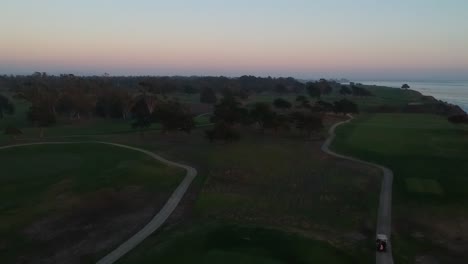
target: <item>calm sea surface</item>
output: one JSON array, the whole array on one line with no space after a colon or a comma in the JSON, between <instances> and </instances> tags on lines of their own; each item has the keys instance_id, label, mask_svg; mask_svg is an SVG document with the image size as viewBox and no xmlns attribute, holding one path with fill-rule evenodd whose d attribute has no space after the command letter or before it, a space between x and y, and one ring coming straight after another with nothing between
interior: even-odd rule
<instances>
[{"instance_id":1,"label":"calm sea surface","mask_svg":"<svg viewBox=\"0 0 468 264\"><path fill-rule=\"evenodd\" d=\"M468 81L440 81L422 82L392 81L357 81L364 84L386 86L390 87L401 88L402 84L406 83L410 85L411 89L418 91L425 95L429 95L443 101L458 105L466 112L468 113Z\"/></svg>"}]
</instances>

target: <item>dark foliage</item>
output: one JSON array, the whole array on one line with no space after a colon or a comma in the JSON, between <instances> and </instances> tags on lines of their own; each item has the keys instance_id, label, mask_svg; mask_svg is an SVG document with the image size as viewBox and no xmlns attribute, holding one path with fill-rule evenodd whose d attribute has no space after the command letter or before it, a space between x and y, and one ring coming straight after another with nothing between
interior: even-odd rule
<instances>
[{"instance_id":1,"label":"dark foliage","mask_svg":"<svg viewBox=\"0 0 468 264\"><path fill-rule=\"evenodd\" d=\"M14 114L15 110L15 108L12 102L6 97L0 94L0 118L1 120L4 116L4 114L8 114L9 115Z\"/></svg>"},{"instance_id":2,"label":"dark foliage","mask_svg":"<svg viewBox=\"0 0 468 264\"><path fill-rule=\"evenodd\" d=\"M140 98L134 105L131 110L133 120L132 127L141 129L148 128L151 124L151 114L146 103L144 98Z\"/></svg>"},{"instance_id":3,"label":"dark foliage","mask_svg":"<svg viewBox=\"0 0 468 264\"><path fill-rule=\"evenodd\" d=\"M323 128L323 122L322 117L316 114L297 111L293 113L291 115L291 120L295 122L296 128L300 130L305 132L306 134L310 136L313 131L316 131L322 128Z\"/></svg>"},{"instance_id":4,"label":"dark foliage","mask_svg":"<svg viewBox=\"0 0 468 264\"><path fill-rule=\"evenodd\" d=\"M334 105L331 103L326 102L324 101L320 100L316 102L314 106L315 106L315 110L316 109L320 112L330 112L334 111Z\"/></svg>"},{"instance_id":5,"label":"dark foliage","mask_svg":"<svg viewBox=\"0 0 468 264\"><path fill-rule=\"evenodd\" d=\"M284 110L285 109L290 109L292 106L292 104L288 101L282 98L278 98L274 100L273 104L275 107L276 108Z\"/></svg>"},{"instance_id":6,"label":"dark foliage","mask_svg":"<svg viewBox=\"0 0 468 264\"><path fill-rule=\"evenodd\" d=\"M223 98L222 98L220 102L216 105L211 120L212 122L217 123L222 122L231 125L244 122L248 116L248 109L242 108L240 102L233 96L228 96Z\"/></svg>"},{"instance_id":7,"label":"dark foliage","mask_svg":"<svg viewBox=\"0 0 468 264\"><path fill-rule=\"evenodd\" d=\"M464 114L466 115L453 115L448 117L448 121L454 124L468 124L468 115Z\"/></svg>"},{"instance_id":8,"label":"dark foliage","mask_svg":"<svg viewBox=\"0 0 468 264\"><path fill-rule=\"evenodd\" d=\"M352 88L352 94L355 96L373 96L373 94L368 90L362 87L357 86L353 85Z\"/></svg>"},{"instance_id":9,"label":"dark foliage","mask_svg":"<svg viewBox=\"0 0 468 264\"><path fill-rule=\"evenodd\" d=\"M215 124L215 126L211 129L205 131L206 138L211 142L213 142L217 140L222 140L226 142L231 142L237 140L239 140L240 136L240 133L234 128L230 125L223 122L220 122Z\"/></svg>"},{"instance_id":10,"label":"dark foliage","mask_svg":"<svg viewBox=\"0 0 468 264\"><path fill-rule=\"evenodd\" d=\"M195 126L195 124L192 113L180 103L176 101L163 101L158 104L152 116L154 121L159 123L163 126L163 131L167 132L174 131L183 131L189 133Z\"/></svg>"},{"instance_id":11,"label":"dark foliage","mask_svg":"<svg viewBox=\"0 0 468 264\"><path fill-rule=\"evenodd\" d=\"M352 94L352 91L348 86L342 85L340 91L339 90L340 94L344 95L348 95Z\"/></svg>"},{"instance_id":12,"label":"dark foliage","mask_svg":"<svg viewBox=\"0 0 468 264\"><path fill-rule=\"evenodd\" d=\"M203 88L200 94L200 101L201 103L214 104L217 102L217 97L215 92L212 88L206 87L204 88Z\"/></svg>"},{"instance_id":13,"label":"dark foliage","mask_svg":"<svg viewBox=\"0 0 468 264\"><path fill-rule=\"evenodd\" d=\"M320 98L322 92L320 88L318 83L316 83L308 82L306 86L307 91L310 97L315 98Z\"/></svg>"},{"instance_id":14,"label":"dark foliage","mask_svg":"<svg viewBox=\"0 0 468 264\"><path fill-rule=\"evenodd\" d=\"M407 84L403 84L401 88L406 90L411 88L410 87L408 84Z\"/></svg>"},{"instance_id":15,"label":"dark foliage","mask_svg":"<svg viewBox=\"0 0 468 264\"><path fill-rule=\"evenodd\" d=\"M351 101L346 99L342 99L342 100L334 102L334 112L337 113L343 113L344 115L350 113L359 113L358 107L355 103Z\"/></svg>"}]
</instances>

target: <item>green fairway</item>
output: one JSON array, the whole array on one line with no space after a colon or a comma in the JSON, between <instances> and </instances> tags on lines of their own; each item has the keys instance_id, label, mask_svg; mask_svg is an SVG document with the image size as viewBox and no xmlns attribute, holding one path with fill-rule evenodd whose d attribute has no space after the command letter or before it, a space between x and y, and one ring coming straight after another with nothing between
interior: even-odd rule
<instances>
[{"instance_id":1,"label":"green fairway","mask_svg":"<svg viewBox=\"0 0 468 264\"><path fill-rule=\"evenodd\" d=\"M444 117L432 115L402 114L378 114L360 117L351 123L337 130L337 138L332 146L338 151L356 156L365 160L372 161L391 167L396 174L394 191L402 201L415 200L423 197L425 203L432 201L434 202L445 200L460 203L468 200L468 189L464 188L468 183L468 131L468 126L456 126L449 123ZM430 192L415 192L408 189L408 177L410 186L415 186L417 177L419 183L427 186L424 182L434 185L441 184L441 189L445 191L443 196L435 196Z\"/></svg>"},{"instance_id":2,"label":"green fairway","mask_svg":"<svg viewBox=\"0 0 468 264\"><path fill-rule=\"evenodd\" d=\"M339 152L384 165L392 169L395 175L393 188L394 200L394 252L399 263L412 263L418 254L433 254L449 263L451 257L455 259L461 257L453 248L460 245L459 241L468 238L468 233L465 226L468 215L468 151L468 126L464 125L457 126L450 123L443 116L411 114L376 114L361 116L349 124L339 128L333 148Z\"/></svg>"},{"instance_id":3,"label":"green fairway","mask_svg":"<svg viewBox=\"0 0 468 264\"><path fill-rule=\"evenodd\" d=\"M89 235L96 231L96 239L103 239L94 228L109 227L109 223L123 215L148 205L142 204L140 199L146 198L149 203L161 204L182 180L185 172L181 169L167 166L142 153L117 147L91 143L87 144L45 145L27 146L0 150L0 166L2 170L0 180L0 258L7 263L14 263L19 256L37 257L50 252L60 252L61 248L55 244L66 237L70 247L80 240L74 232L79 231ZM50 222L51 227L44 226L36 231L37 226ZM136 225L143 220L133 219ZM53 232L49 236L42 232ZM95 243L98 241L88 241L88 243Z\"/></svg>"},{"instance_id":4,"label":"green fairway","mask_svg":"<svg viewBox=\"0 0 468 264\"><path fill-rule=\"evenodd\" d=\"M229 264L242 263L251 264L322 263L338 264L345 263L362 263L351 255L335 248L328 243L305 238L301 236L267 229L237 226L218 226L206 227L202 226L192 230L180 231L168 236L162 235L164 242L160 243L155 239L150 238L143 246L137 249L118 263L128 264L133 263L191 263L210 264L225 263Z\"/></svg>"}]
</instances>

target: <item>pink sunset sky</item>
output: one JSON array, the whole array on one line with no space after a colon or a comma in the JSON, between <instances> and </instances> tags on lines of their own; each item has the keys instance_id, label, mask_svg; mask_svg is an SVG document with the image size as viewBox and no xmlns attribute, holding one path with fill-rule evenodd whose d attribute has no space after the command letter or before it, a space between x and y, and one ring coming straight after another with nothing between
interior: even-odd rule
<instances>
[{"instance_id":1,"label":"pink sunset sky","mask_svg":"<svg viewBox=\"0 0 468 264\"><path fill-rule=\"evenodd\" d=\"M101 74L107 72L116 75L218 75L236 76L244 74L300 77L304 78L325 77L341 77L367 79L417 78L468 79L468 4L464 1L405 1L303 1L239 1L227 4L220 1L175 1L168 3L157 1L64 1L20 1L3 4L0 14L0 31L2 38L0 46L0 74L30 73L34 71L43 71L51 73Z\"/></svg>"}]
</instances>

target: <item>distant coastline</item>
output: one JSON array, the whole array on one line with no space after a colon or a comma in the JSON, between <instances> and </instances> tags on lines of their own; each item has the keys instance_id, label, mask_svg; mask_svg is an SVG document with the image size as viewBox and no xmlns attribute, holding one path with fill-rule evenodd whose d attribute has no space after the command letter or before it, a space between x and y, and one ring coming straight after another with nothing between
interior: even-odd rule
<instances>
[{"instance_id":1,"label":"distant coastline","mask_svg":"<svg viewBox=\"0 0 468 264\"><path fill-rule=\"evenodd\" d=\"M369 81L355 81L367 85L373 85L390 87L395 88L401 88L402 84L406 83L410 85L411 89L419 92L427 96L431 96L439 100L455 105L459 106L463 111L468 112L468 81L417 81L419 82L411 81Z\"/></svg>"}]
</instances>

